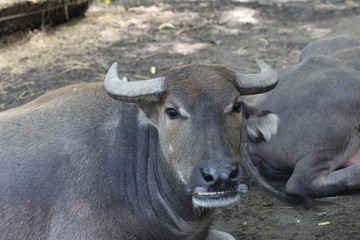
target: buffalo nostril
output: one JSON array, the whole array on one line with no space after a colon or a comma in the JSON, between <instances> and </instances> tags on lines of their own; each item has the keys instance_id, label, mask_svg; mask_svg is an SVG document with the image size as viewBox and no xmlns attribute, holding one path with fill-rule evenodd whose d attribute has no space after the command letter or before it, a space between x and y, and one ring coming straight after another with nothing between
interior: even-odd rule
<instances>
[{"instance_id":1,"label":"buffalo nostril","mask_svg":"<svg viewBox=\"0 0 360 240\"><path fill-rule=\"evenodd\" d=\"M223 186L221 187L228 186L235 184L240 180L241 172L241 168L239 163L233 161L231 162L227 162L223 163L219 162L206 162L199 166L198 171L198 177L201 182L209 187L216 187Z\"/></svg>"},{"instance_id":2,"label":"buffalo nostril","mask_svg":"<svg viewBox=\"0 0 360 240\"><path fill-rule=\"evenodd\" d=\"M214 178L211 174L207 173L206 172L202 167L200 170L200 171L203 178L206 182L214 182L215 179Z\"/></svg>"},{"instance_id":3,"label":"buffalo nostril","mask_svg":"<svg viewBox=\"0 0 360 240\"><path fill-rule=\"evenodd\" d=\"M229 176L229 179L232 180L236 179L238 175L238 169L236 169L232 171Z\"/></svg>"},{"instance_id":4,"label":"buffalo nostril","mask_svg":"<svg viewBox=\"0 0 360 240\"><path fill-rule=\"evenodd\" d=\"M238 177L239 173L239 167L237 163L235 167L233 167L233 168L229 175L229 179L232 180L236 179Z\"/></svg>"},{"instance_id":5,"label":"buffalo nostril","mask_svg":"<svg viewBox=\"0 0 360 240\"><path fill-rule=\"evenodd\" d=\"M205 181L209 182L213 182L214 180L214 179L211 175L205 174L204 177Z\"/></svg>"}]
</instances>

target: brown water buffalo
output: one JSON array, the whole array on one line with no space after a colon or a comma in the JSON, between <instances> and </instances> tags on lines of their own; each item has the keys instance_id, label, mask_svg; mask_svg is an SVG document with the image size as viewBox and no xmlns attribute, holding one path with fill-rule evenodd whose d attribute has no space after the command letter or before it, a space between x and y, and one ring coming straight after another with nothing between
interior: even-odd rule
<instances>
[{"instance_id":1,"label":"brown water buffalo","mask_svg":"<svg viewBox=\"0 0 360 240\"><path fill-rule=\"evenodd\" d=\"M360 189L360 27L360 18L358 17L338 27L328 35L308 45L303 51L301 62L279 73L279 86L273 91L258 97L254 102L254 106L272 111L279 116L279 126L277 134L268 142L253 142L247 141L244 145L243 153L247 170L256 175L257 173L251 163L250 158L264 176L287 181L286 186L287 197L325 197L349 190ZM260 183L271 191L284 195L264 182L261 176L257 176Z\"/></svg>"},{"instance_id":2,"label":"brown water buffalo","mask_svg":"<svg viewBox=\"0 0 360 240\"><path fill-rule=\"evenodd\" d=\"M74 85L50 92L23 106L0 113L0 238L8 240L30 239L65 240L173 240L177 239L200 240L234 240L229 234L210 229L214 208L235 203L247 189L246 176L239 162L240 134L244 126L252 138L265 137L268 141L277 129L277 118L274 114L249 107L243 103L241 96L268 91L278 83L278 74L259 59L260 74L240 74L218 65L193 65L176 68L163 77L142 81L129 82L125 77L121 81L117 75L117 64L112 64L104 83L86 83Z\"/></svg>"}]
</instances>

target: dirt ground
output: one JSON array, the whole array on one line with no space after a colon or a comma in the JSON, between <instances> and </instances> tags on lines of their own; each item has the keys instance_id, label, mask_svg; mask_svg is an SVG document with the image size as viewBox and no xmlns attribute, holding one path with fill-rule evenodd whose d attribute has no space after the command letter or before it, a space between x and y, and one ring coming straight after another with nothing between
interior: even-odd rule
<instances>
[{"instance_id":1,"label":"dirt ground","mask_svg":"<svg viewBox=\"0 0 360 240\"><path fill-rule=\"evenodd\" d=\"M46 27L39 31L17 33L0 39L0 110L9 109L29 101L49 90L77 82L102 81L110 64L115 61L119 61L119 71L131 78L142 79L162 75L172 67L179 65L193 63L213 63L222 64L232 69L248 73L258 71L254 59L258 58L262 59L279 71L288 66L297 62L302 48L309 42L326 34L335 26L355 16L360 14L360 3L355 0L300 0L296 1L280 0L239 0L202 2L186 1L125 9L120 6L95 5L90 8L85 17L76 19L57 27ZM290 240L360 239L360 192L346 194L328 199L338 204L325 206L319 211L294 208L268 194L254 184L249 192L244 194L239 204L221 210L213 227L230 233L238 239L285 239Z\"/></svg>"}]
</instances>

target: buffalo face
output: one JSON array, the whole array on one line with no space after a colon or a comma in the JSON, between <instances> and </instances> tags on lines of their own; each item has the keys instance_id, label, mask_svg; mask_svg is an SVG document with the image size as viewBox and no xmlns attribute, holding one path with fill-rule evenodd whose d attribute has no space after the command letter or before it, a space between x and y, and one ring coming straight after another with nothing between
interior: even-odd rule
<instances>
[{"instance_id":1,"label":"buffalo face","mask_svg":"<svg viewBox=\"0 0 360 240\"><path fill-rule=\"evenodd\" d=\"M247 191L246 175L242 167L239 163L239 154L240 138L242 129L252 129L251 135L259 137L264 130L273 134L275 130L267 130L277 124L277 118L269 120L259 120L274 114L267 113L262 116L256 116L246 105L242 100L241 95L265 92L276 86L277 82L277 74L261 61L257 61L263 73L257 74L243 74L233 72L224 67L211 65L191 65L178 68L173 70L164 77L138 82L128 82L125 77L121 82L116 75L116 65L109 70L105 82L105 88L112 97L124 101L135 102L139 109L139 119L142 124L151 124L158 129L160 148L165 161L172 171L184 184L188 193L192 195L193 206L210 207L217 207L227 205L239 200L239 193ZM245 119L249 119L248 128ZM258 119L259 124L253 119Z\"/></svg>"}]
</instances>

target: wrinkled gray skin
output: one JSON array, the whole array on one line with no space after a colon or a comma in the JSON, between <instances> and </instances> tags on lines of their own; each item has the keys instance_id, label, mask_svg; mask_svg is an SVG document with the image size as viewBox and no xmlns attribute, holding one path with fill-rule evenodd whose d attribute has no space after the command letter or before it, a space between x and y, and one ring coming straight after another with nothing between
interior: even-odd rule
<instances>
[{"instance_id":1,"label":"wrinkled gray skin","mask_svg":"<svg viewBox=\"0 0 360 240\"><path fill-rule=\"evenodd\" d=\"M358 17L343 25L338 27L327 36L308 45L303 51L301 62L279 73L280 78L278 87L273 91L265 94L255 99L254 106L272 111L279 116L279 126L277 134L268 142L250 143L248 149L251 159L258 167L263 175L276 179L286 180L286 194L305 197L323 197L354 189L360 189L360 27L360 18ZM244 158L248 160L248 152L245 151ZM251 164L247 164L246 168L251 170ZM267 188L266 184L260 183Z\"/></svg>"},{"instance_id":2,"label":"wrinkled gray skin","mask_svg":"<svg viewBox=\"0 0 360 240\"><path fill-rule=\"evenodd\" d=\"M233 111L234 104L242 100L234 79L235 74L226 68L202 65L185 67L172 71L166 78L167 90L158 102L143 102L134 97L136 104L119 101L110 97L105 90L102 83L77 84L53 91L26 105L0 113L0 239L13 240L23 239L46 240L115 240L167 240L176 239L213 240L217 239L234 240L229 234L209 229L213 216L214 207L228 205L239 199L239 194L247 189L245 174L238 162L238 151L242 126L272 136L276 131L277 120L272 113L249 108L243 103L239 111ZM169 107L177 109L182 115L171 120L165 112ZM251 117L248 127L245 119ZM257 127L256 118L262 123ZM195 195L201 190L204 195ZM205 174L208 167L211 171Z\"/></svg>"}]
</instances>

